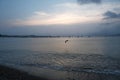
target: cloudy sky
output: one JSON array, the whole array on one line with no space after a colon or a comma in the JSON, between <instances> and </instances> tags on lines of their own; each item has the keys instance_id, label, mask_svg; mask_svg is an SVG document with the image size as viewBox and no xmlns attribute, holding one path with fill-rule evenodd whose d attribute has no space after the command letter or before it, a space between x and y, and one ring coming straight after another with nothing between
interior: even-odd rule
<instances>
[{"instance_id":1,"label":"cloudy sky","mask_svg":"<svg viewBox=\"0 0 120 80\"><path fill-rule=\"evenodd\" d=\"M120 0L0 0L0 33L3 34L25 34L53 35L72 35L91 34L116 34L120 33Z\"/></svg>"}]
</instances>

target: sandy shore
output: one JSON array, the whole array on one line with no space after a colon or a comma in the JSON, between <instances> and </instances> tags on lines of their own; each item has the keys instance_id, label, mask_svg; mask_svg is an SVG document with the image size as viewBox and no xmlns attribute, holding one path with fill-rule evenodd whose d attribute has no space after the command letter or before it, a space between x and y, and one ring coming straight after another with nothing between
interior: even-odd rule
<instances>
[{"instance_id":1,"label":"sandy shore","mask_svg":"<svg viewBox=\"0 0 120 80\"><path fill-rule=\"evenodd\" d=\"M0 65L0 80L49 80L47 79L34 76L31 75L25 72L15 69L4 66Z\"/></svg>"},{"instance_id":2,"label":"sandy shore","mask_svg":"<svg viewBox=\"0 0 120 80\"><path fill-rule=\"evenodd\" d=\"M42 77L33 76L29 74L26 72L15 69L8 67L0 65L0 80L49 80L51 79L40 78ZM78 74L72 73L72 75L69 75L68 78L64 79L65 80L120 80L120 76L118 74L117 76L115 75L101 74L91 73L81 72Z\"/></svg>"}]
</instances>

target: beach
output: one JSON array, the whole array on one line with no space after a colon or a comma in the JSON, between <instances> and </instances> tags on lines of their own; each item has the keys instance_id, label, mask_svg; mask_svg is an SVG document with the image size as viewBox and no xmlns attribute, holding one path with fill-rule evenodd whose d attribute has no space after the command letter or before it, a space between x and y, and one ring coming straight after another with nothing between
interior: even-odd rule
<instances>
[{"instance_id":1,"label":"beach","mask_svg":"<svg viewBox=\"0 0 120 80\"><path fill-rule=\"evenodd\" d=\"M22 71L12 68L6 66L0 65L0 80L47 80L49 79L42 78L35 76L33 76L29 74L26 72Z\"/></svg>"},{"instance_id":2,"label":"beach","mask_svg":"<svg viewBox=\"0 0 120 80\"><path fill-rule=\"evenodd\" d=\"M0 65L0 80L50 80L52 79L48 79L36 76L31 75L26 72L22 71L12 68L6 66ZM103 74L99 74L91 72L80 72L76 74L77 73L72 72L73 75L72 75L65 79L68 80L120 80L120 76L118 75Z\"/></svg>"}]
</instances>

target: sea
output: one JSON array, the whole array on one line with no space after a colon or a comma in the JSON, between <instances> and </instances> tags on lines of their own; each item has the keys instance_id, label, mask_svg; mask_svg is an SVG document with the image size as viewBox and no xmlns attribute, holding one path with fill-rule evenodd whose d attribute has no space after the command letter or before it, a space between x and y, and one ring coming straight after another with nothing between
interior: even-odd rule
<instances>
[{"instance_id":1,"label":"sea","mask_svg":"<svg viewBox=\"0 0 120 80\"><path fill-rule=\"evenodd\" d=\"M53 80L120 80L120 37L81 37L77 38L73 37L61 37L59 38L0 38L0 65L3 65L22 70L28 73L29 74L42 77L46 77ZM65 43L65 40L69 41ZM101 75L105 77L100 77ZM104 79L99 79L102 78Z\"/></svg>"}]
</instances>

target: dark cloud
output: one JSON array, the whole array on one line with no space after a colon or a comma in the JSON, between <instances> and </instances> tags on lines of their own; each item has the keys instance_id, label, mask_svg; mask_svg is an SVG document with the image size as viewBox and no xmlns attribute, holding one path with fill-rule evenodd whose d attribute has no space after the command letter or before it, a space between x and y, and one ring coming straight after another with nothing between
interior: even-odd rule
<instances>
[{"instance_id":1,"label":"dark cloud","mask_svg":"<svg viewBox=\"0 0 120 80\"><path fill-rule=\"evenodd\" d=\"M101 2L101 0L77 0L79 4L86 4L93 3L100 4Z\"/></svg>"},{"instance_id":2,"label":"dark cloud","mask_svg":"<svg viewBox=\"0 0 120 80\"><path fill-rule=\"evenodd\" d=\"M120 14L110 11L108 11L106 12L102 15L106 17L104 19L116 18L120 18Z\"/></svg>"}]
</instances>

